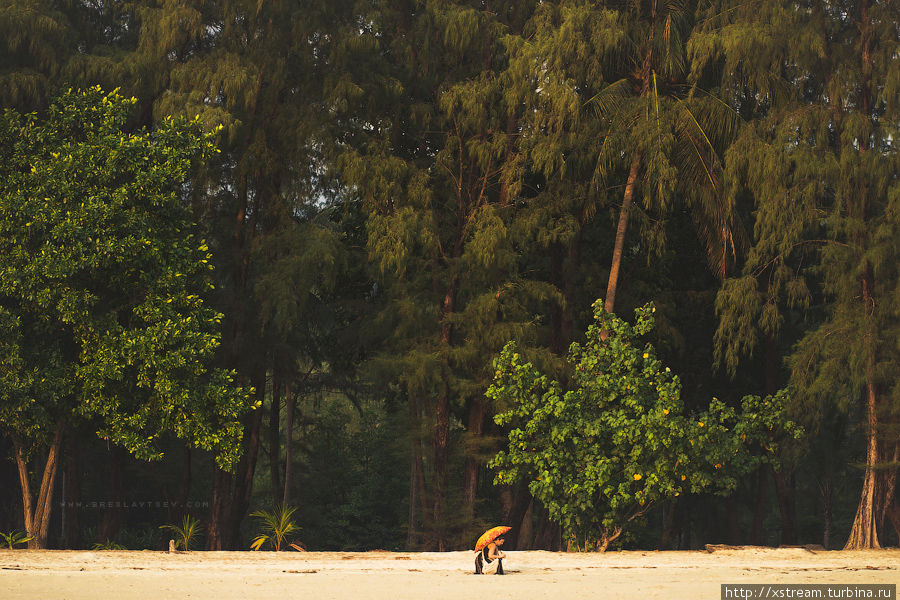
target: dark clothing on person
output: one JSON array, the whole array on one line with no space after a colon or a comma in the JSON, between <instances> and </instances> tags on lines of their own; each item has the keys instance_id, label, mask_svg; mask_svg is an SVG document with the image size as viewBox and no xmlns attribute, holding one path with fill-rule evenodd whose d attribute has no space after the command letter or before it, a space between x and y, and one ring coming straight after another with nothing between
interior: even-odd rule
<instances>
[{"instance_id":1,"label":"dark clothing on person","mask_svg":"<svg viewBox=\"0 0 900 600\"><path fill-rule=\"evenodd\" d=\"M489 547L485 547L482 551L477 554L475 560L475 574L483 574L484 566L493 562L489 557ZM498 562L496 574L501 575L503 574L502 559L497 557L496 561Z\"/></svg>"}]
</instances>

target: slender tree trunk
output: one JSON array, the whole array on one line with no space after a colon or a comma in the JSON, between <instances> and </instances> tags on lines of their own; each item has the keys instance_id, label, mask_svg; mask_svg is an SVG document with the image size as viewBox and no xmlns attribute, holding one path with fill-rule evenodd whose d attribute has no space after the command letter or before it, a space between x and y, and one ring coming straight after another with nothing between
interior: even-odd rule
<instances>
[{"instance_id":1,"label":"slender tree trunk","mask_svg":"<svg viewBox=\"0 0 900 600\"><path fill-rule=\"evenodd\" d=\"M677 532L678 528L678 523L676 518L678 510L678 504L677 499L668 502L663 506L664 510L663 529L659 545L659 550L668 550L672 539Z\"/></svg>"},{"instance_id":2,"label":"slender tree trunk","mask_svg":"<svg viewBox=\"0 0 900 600\"><path fill-rule=\"evenodd\" d=\"M420 543L419 515L425 516L424 494L420 494L420 480L424 486L424 477L422 459L421 437L419 433L419 428L421 424L421 415L415 399L410 395L408 399L411 435L410 440L409 504L409 510L407 528L407 549L411 550L418 547Z\"/></svg>"},{"instance_id":3,"label":"slender tree trunk","mask_svg":"<svg viewBox=\"0 0 900 600\"><path fill-rule=\"evenodd\" d=\"M293 415L295 407L295 397L292 393L289 384L285 386L286 405L286 420L285 443L284 493L282 503L283 508L289 506L291 501L290 493L292 462Z\"/></svg>"},{"instance_id":4,"label":"slender tree trunk","mask_svg":"<svg viewBox=\"0 0 900 600\"><path fill-rule=\"evenodd\" d=\"M634 151L625 189L617 228L612 261L605 300L604 309L609 313L613 313L624 244L630 209L642 159L640 151ZM652 0L650 8L650 22L646 53L643 58L640 73L640 96L645 96L649 93L652 68L655 28L657 13L657 0ZM606 339L607 331L600 334L602 339Z\"/></svg>"},{"instance_id":5,"label":"slender tree trunk","mask_svg":"<svg viewBox=\"0 0 900 600\"><path fill-rule=\"evenodd\" d=\"M281 485L281 475L280 446L281 442L280 425L281 389L281 383L276 374L273 374L273 386L271 408L269 418L270 473L272 501L273 506L277 504L279 500L283 495L283 489Z\"/></svg>"},{"instance_id":6,"label":"slender tree trunk","mask_svg":"<svg viewBox=\"0 0 900 600\"><path fill-rule=\"evenodd\" d=\"M230 549L227 538L227 515L230 514L232 477L230 473L215 466L212 501L210 508L209 521L207 533L207 550L225 550Z\"/></svg>"},{"instance_id":7,"label":"slender tree trunk","mask_svg":"<svg viewBox=\"0 0 900 600\"><path fill-rule=\"evenodd\" d=\"M831 542L831 535L833 515L833 489L831 479L827 478L821 487L821 496L822 502L824 527L822 544L825 549L829 549Z\"/></svg>"},{"instance_id":8,"label":"slender tree trunk","mask_svg":"<svg viewBox=\"0 0 900 600\"><path fill-rule=\"evenodd\" d=\"M463 496L466 522L472 522L475 515L475 504L479 470L481 462L478 456L481 451L481 443L483 435L484 413L484 400L480 397L475 397L469 402L469 414L468 431L470 442L468 446L464 470L464 491Z\"/></svg>"},{"instance_id":9,"label":"slender tree trunk","mask_svg":"<svg viewBox=\"0 0 900 600\"><path fill-rule=\"evenodd\" d=\"M867 354L865 372L866 382L864 403L867 424L866 433L866 465L861 495L849 536L844 549L857 549L880 548L877 523L879 510L878 502L883 496L884 474L877 471L881 458L879 447L879 406L878 391L875 379L875 368L876 360L875 339L877 335L872 319L875 311L875 285L872 265L867 262L860 278L861 297L862 301L860 308L868 326L864 334ZM869 2L864 0L858 4L860 9L858 27L861 35L859 97L859 117L871 121L873 112L872 73L872 55L873 25L870 21L868 10ZM858 202L848 207L856 217L865 220L868 216L868 192L862 180L862 188L858 190ZM858 233L854 237L855 245L863 251L867 248L864 234ZM868 148L867 144L860 144L857 148L861 163Z\"/></svg>"},{"instance_id":10,"label":"slender tree trunk","mask_svg":"<svg viewBox=\"0 0 900 600\"><path fill-rule=\"evenodd\" d=\"M41 546L37 543L31 543L36 541L38 531L34 527L33 516L34 518L33 501L27 464L25 456L24 448L17 436L13 435L14 450L17 469L21 488L24 517L24 523L27 536L33 539L27 543L29 548L40 548Z\"/></svg>"},{"instance_id":11,"label":"slender tree trunk","mask_svg":"<svg viewBox=\"0 0 900 600\"><path fill-rule=\"evenodd\" d=\"M775 486L775 491L781 519L781 545L797 545L796 521L794 507L794 496L792 487L787 484L787 477L792 475L788 472L772 469ZM772 336L767 334L765 342L764 368L765 392L769 395L774 395L778 388L778 372L777 365L778 357L777 340ZM768 269L763 278L764 282L763 287L764 293L768 291L770 271Z\"/></svg>"},{"instance_id":12,"label":"slender tree trunk","mask_svg":"<svg viewBox=\"0 0 900 600\"><path fill-rule=\"evenodd\" d=\"M446 496L448 488L450 410L449 357L452 334L450 318L454 314L458 280L455 276L451 281L441 305L442 322L441 327L441 343L443 350L446 371L442 385L438 393L435 415L435 424L433 441L434 459L433 488L433 514L436 537L436 547L438 551L448 550L446 503Z\"/></svg>"},{"instance_id":13,"label":"slender tree trunk","mask_svg":"<svg viewBox=\"0 0 900 600\"><path fill-rule=\"evenodd\" d=\"M418 500L416 496L417 489L416 482L416 473L418 465L418 458L415 450L416 444L414 440L411 445L410 458L409 485L409 499L407 529L407 539L406 544L407 550L412 550L417 543L416 537L416 519L417 521L416 507Z\"/></svg>"},{"instance_id":14,"label":"slender tree trunk","mask_svg":"<svg viewBox=\"0 0 900 600\"><path fill-rule=\"evenodd\" d=\"M63 426L60 422L56 427L54 437L49 449L38 494L37 500L33 499L25 453L25 449L18 436L12 435L16 462L22 494L25 527L27 535L33 538L28 543L28 549L41 549L46 547L49 534L49 524L52 507L52 500L56 475L58 470L59 452L63 436Z\"/></svg>"},{"instance_id":15,"label":"slender tree trunk","mask_svg":"<svg viewBox=\"0 0 900 600\"><path fill-rule=\"evenodd\" d=\"M435 427L433 444L434 462L433 485L433 513L436 549L440 552L447 550L447 529L445 496L448 488L449 444L449 391L446 387L440 391L438 395L435 417Z\"/></svg>"},{"instance_id":16,"label":"slender tree trunk","mask_svg":"<svg viewBox=\"0 0 900 600\"><path fill-rule=\"evenodd\" d=\"M262 415L260 410L256 410L250 415L248 427L244 434L245 444L244 453L238 467L235 478L234 491L229 522L229 549L237 549L240 541L240 525L248 511L259 448L260 434ZM256 375L253 382L260 406L265 397L266 389L266 371L261 369Z\"/></svg>"},{"instance_id":17,"label":"slender tree trunk","mask_svg":"<svg viewBox=\"0 0 900 600\"><path fill-rule=\"evenodd\" d=\"M102 517L97 533L97 542L115 541L123 524L123 510L109 505L123 499L124 485L124 464L128 457L128 451L118 447L112 447L108 453L108 465L106 487L106 499L108 506L103 512Z\"/></svg>"},{"instance_id":18,"label":"slender tree trunk","mask_svg":"<svg viewBox=\"0 0 900 600\"><path fill-rule=\"evenodd\" d=\"M560 551L562 548L562 536L561 529L559 525L550 520L547 508L542 508L540 517L533 545L534 549L541 549L551 551Z\"/></svg>"},{"instance_id":19,"label":"slender tree trunk","mask_svg":"<svg viewBox=\"0 0 900 600\"><path fill-rule=\"evenodd\" d=\"M533 528L533 515L534 499L529 496L527 507L521 521L516 538L516 545L513 547L517 550L528 550L532 548Z\"/></svg>"},{"instance_id":20,"label":"slender tree trunk","mask_svg":"<svg viewBox=\"0 0 900 600\"><path fill-rule=\"evenodd\" d=\"M234 475L216 467L213 488L213 498L210 509L209 525L207 533L207 550L236 550L240 535L239 528L248 510L253 480L258 454L262 412L255 409L246 420L243 439L244 450ZM252 381L259 401L264 398L266 390L265 371L259 371Z\"/></svg>"},{"instance_id":21,"label":"slender tree trunk","mask_svg":"<svg viewBox=\"0 0 900 600\"><path fill-rule=\"evenodd\" d=\"M618 281L630 209L641 164L641 156L639 152L635 152L630 168L623 198L623 202L620 212L613 252L604 306L605 310L610 313L614 312L615 300L618 285Z\"/></svg>"},{"instance_id":22,"label":"slender tree trunk","mask_svg":"<svg viewBox=\"0 0 900 600\"><path fill-rule=\"evenodd\" d=\"M791 490L784 472L780 470L773 469L775 487L781 518L782 527L781 530L781 545L796 545L797 541L796 526L792 508L791 498L792 498Z\"/></svg>"}]
</instances>

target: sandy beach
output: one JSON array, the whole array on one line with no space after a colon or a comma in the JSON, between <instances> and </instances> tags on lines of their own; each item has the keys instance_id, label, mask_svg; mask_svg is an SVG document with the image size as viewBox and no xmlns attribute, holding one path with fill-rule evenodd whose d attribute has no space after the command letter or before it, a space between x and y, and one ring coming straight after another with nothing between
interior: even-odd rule
<instances>
[{"instance_id":1,"label":"sandy beach","mask_svg":"<svg viewBox=\"0 0 900 600\"><path fill-rule=\"evenodd\" d=\"M0 550L0 598L7 600L68 600L185 598L225 600L303 598L319 600L353 598L389 599L422 598L429 600L489 598L531 599L666 598L718 599L722 583L832 583L837 584L900 583L900 550L841 552L800 549L741 548L714 551L574 553L555 553L539 551L510 552L505 564L508 574L502 578L472 575L472 553L316 552L195 552L171 554L151 551L48 551Z\"/></svg>"}]
</instances>

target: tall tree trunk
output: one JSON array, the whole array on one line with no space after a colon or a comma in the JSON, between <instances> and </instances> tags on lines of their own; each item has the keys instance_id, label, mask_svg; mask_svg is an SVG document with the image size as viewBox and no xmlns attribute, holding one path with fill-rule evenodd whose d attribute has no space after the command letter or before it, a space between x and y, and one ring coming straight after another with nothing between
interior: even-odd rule
<instances>
[{"instance_id":1,"label":"tall tree trunk","mask_svg":"<svg viewBox=\"0 0 900 600\"><path fill-rule=\"evenodd\" d=\"M441 305L442 322L441 327L441 342L445 373L443 375L444 380L438 392L435 414L435 423L433 439L434 462L433 483L433 515L436 547L438 551L448 550L446 503L446 495L448 490L449 474L450 387L449 378L451 366L449 361L452 333L452 327L450 319L454 312L459 278L453 276Z\"/></svg>"},{"instance_id":2,"label":"tall tree trunk","mask_svg":"<svg viewBox=\"0 0 900 600\"><path fill-rule=\"evenodd\" d=\"M623 202L620 212L613 252L613 254L604 305L604 309L610 313L614 312L615 300L618 285L618 281L630 209L641 164L641 156L639 152L635 152L630 168L623 198Z\"/></svg>"},{"instance_id":3,"label":"tall tree trunk","mask_svg":"<svg viewBox=\"0 0 900 600\"><path fill-rule=\"evenodd\" d=\"M792 491L784 472L781 470L773 469L774 480L777 499L781 516L781 545L796 545L797 541L796 526L792 502Z\"/></svg>"},{"instance_id":4,"label":"tall tree trunk","mask_svg":"<svg viewBox=\"0 0 900 600\"><path fill-rule=\"evenodd\" d=\"M678 511L678 502L676 498L667 502L663 506L663 529L659 544L659 550L668 550L672 539L677 535L679 527L678 521L676 518Z\"/></svg>"},{"instance_id":5,"label":"tall tree trunk","mask_svg":"<svg viewBox=\"0 0 900 600\"><path fill-rule=\"evenodd\" d=\"M411 550L418 547L421 542L420 536L419 519L425 515L425 503L424 492L420 490L420 481L424 487L424 477L422 459L421 437L419 430L421 423L421 414L414 396L408 396L408 400L410 424L409 429L411 433L410 442L409 500L409 508L407 528L407 549Z\"/></svg>"},{"instance_id":6,"label":"tall tree trunk","mask_svg":"<svg viewBox=\"0 0 900 600\"><path fill-rule=\"evenodd\" d=\"M880 478L877 470L880 460L878 433L878 400L875 379L875 363L874 334L871 330L865 332L868 354L866 361L865 412L867 421L866 436L866 464L862 492L850 534L844 548L846 550L857 549L880 548L877 529L877 503L880 491ZM870 264L866 264L864 271L860 279L862 295L862 309L869 316L874 310L875 301L874 294L874 274Z\"/></svg>"},{"instance_id":7,"label":"tall tree trunk","mask_svg":"<svg viewBox=\"0 0 900 600\"><path fill-rule=\"evenodd\" d=\"M550 520L548 510L544 507L542 510L534 540L533 547L536 549L541 549L551 551L560 551L562 547L562 537L561 530L559 525Z\"/></svg>"},{"instance_id":8,"label":"tall tree trunk","mask_svg":"<svg viewBox=\"0 0 900 600\"><path fill-rule=\"evenodd\" d=\"M468 427L469 441L464 470L464 489L463 494L465 517L466 522L472 522L475 515L475 504L479 470L481 462L479 456L481 452L481 444L483 435L484 415L484 402L482 397L475 397L470 401Z\"/></svg>"},{"instance_id":9,"label":"tall tree trunk","mask_svg":"<svg viewBox=\"0 0 900 600\"><path fill-rule=\"evenodd\" d=\"M830 477L825 480L821 487L821 494L824 526L823 531L823 539L822 544L825 549L829 549L831 542L831 538L833 515L833 487Z\"/></svg>"},{"instance_id":10,"label":"tall tree trunk","mask_svg":"<svg viewBox=\"0 0 900 600\"><path fill-rule=\"evenodd\" d=\"M284 492L282 502L283 507L289 506L291 501L290 494L292 462L293 415L295 407L295 397L292 393L289 385L285 385L286 407L285 455L284 482Z\"/></svg>"},{"instance_id":11,"label":"tall tree trunk","mask_svg":"<svg viewBox=\"0 0 900 600\"><path fill-rule=\"evenodd\" d=\"M772 471L775 484L775 491L781 519L781 545L797 545L796 521L794 508L795 504L793 489L787 482L787 477L791 476L789 469L786 473L784 469L777 470L773 468ZM765 345L764 368L765 391L767 395L774 395L778 388L778 352L776 339L771 335L766 335ZM764 276L763 292L768 292L770 268Z\"/></svg>"},{"instance_id":12,"label":"tall tree trunk","mask_svg":"<svg viewBox=\"0 0 900 600\"><path fill-rule=\"evenodd\" d=\"M229 516L229 549L237 549L240 541L240 525L248 512L259 447L262 414L262 410L255 410L250 416L248 427L244 434L245 443L244 452L235 475L234 494L231 505L231 512ZM259 370L254 378L253 384L257 395L257 399L261 406L266 394L266 370Z\"/></svg>"},{"instance_id":13,"label":"tall tree trunk","mask_svg":"<svg viewBox=\"0 0 900 600\"><path fill-rule=\"evenodd\" d=\"M417 444L414 440L411 445L410 458L409 485L408 511L407 522L407 539L406 544L407 550L412 550L417 544L416 526L417 516L416 510L418 501L416 483L419 457L416 451Z\"/></svg>"},{"instance_id":14,"label":"tall tree trunk","mask_svg":"<svg viewBox=\"0 0 900 600\"><path fill-rule=\"evenodd\" d=\"M531 525L533 499L526 486L517 485L513 487L504 486L504 490L501 494L502 508L502 523L513 528L505 537L511 549L521 550L531 543ZM526 517L529 521L525 524Z\"/></svg>"},{"instance_id":15,"label":"tall tree trunk","mask_svg":"<svg viewBox=\"0 0 900 600\"><path fill-rule=\"evenodd\" d=\"M432 513L436 550L442 552L448 549L446 503L446 496L449 480L449 391L445 386L438 394L435 418L435 423L433 443L433 451L434 459Z\"/></svg>"},{"instance_id":16,"label":"tall tree trunk","mask_svg":"<svg viewBox=\"0 0 900 600\"><path fill-rule=\"evenodd\" d=\"M623 250L629 215L642 158L639 151L634 152L626 184L618 222L611 266L604 306L606 312L613 313ZM652 68L655 28L655 24L657 16L657 0L652 0L650 8L651 12L646 54L644 55L639 75L640 79L640 95L645 97L649 93ZM607 334L604 330L600 335L603 340Z\"/></svg>"},{"instance_id":17,"label":"tall tree trunk","mask_svg":"<svg viewBox=\"0 0 900 600\"><path fill-rule=\"evenodd\" d=\"M866 387L867 440L866 465L861 496L848 539L844 547L845 550L880 548L876 524L876 500L878 493L878 475L876 468L880 459L878 450L877 429L877 403L874 382L870 380Z\"/></svg>"},{"instance_id":18,"label":"tall tree trunk","mask_svg":"<svg viewBox=\"0 0 900 600\"><path fill-rule=\"evenodd\" d=\"M37 499L33 498L25 453L25 447L16 435L12 436L14 446L15 458L22 492L24 520L27 535L32 538L28 543L28 549L40 549L46 547L49 533L49 524L52 506L53 490L58 469L59 451L63 436L63 426L60 422L56 427L55 434L50 446L45 464Z\"/></svg>"},{"instance_id":19,"label":"tall tree trunk","mask_svg":"<svg viewBox=\"0 0 900 600\"><path fill-rule=\"evenodd\" d=\"M231 511L231 497L232 477L230 473L215 466L212 499L209 515L207 533L207 550L226 550L230 549L227 530L227 517Z\"/></svg>"},{"instance_id":20,"label":"tall tree trunk","mask_svg":"<svg viewBox=\"0 0 900 600\"><path fill-rule=\"evenodd\" d=\"M243 454L233 475L216 467L213 486L213 498L210 509L209 524L207 532L207 550L235 550L240 540L240 525L247 513L258 454L262 412L257 409L250 414L244 423ZM262 401L266 392L266 371L258 371L252 382L259 400Z\"/></svg>"},{"instance_id":21,"label":"tall tree trunk","mask_svg":"<svg viewBox=\"0 0 900 600\"><path fill-rule=\"evenodd\" d=\"M32 538L28 543L28 548L39 548L43 547L37 541L37 531L34 526L34 515L33 500L27 463L24 448L17 436L13 434L13 438L15 458L22 496L22 500L24 523L27 536Z\"/></svg>"},{"instance_id":22,"label":"tall tree trunk","mask_svg":"<svg viewBox=\"0 0 900 600\"><path fill-rule=\"evenodd\" d=\"M124 490L124 464L128 457L128 451L118 447L112 447L108 453L108 465L106 487L106 501L110 504L123 500ZM122 507L108 506L102 513L102 517L97 533L97 542L113 541L117 538L123 523L124 516Z\"/></svg>"},{"instance_id":23,"label":"tall tree trunk","mask_svg":"<svg viewBox=\"0 0 900 600\"><path fill-rule=\"evenodd\" d=\"M270 473L272 501L273 506L277 504L279 499L283 497L283 489L281 485L281 467L280 454L281 436L280 431L281 383L277 375L273 373L272 394L272 400L269 421Z\"/></svg>"},{"instance_id":24,"label":"tall tree trunk","mask_svg":"<svg viewBox=\"0 0 900 600\"><path fill-rule=\"evenodd\" d=\"M860 277L861 301L860 310L865 317L866 327L864 343L866 347L865 385L866 443L866 465L861 495L849 536L844 549L857 549L880 548L877 523L879 510L878 501L883 498L884 473L877 471L881 458L879 448L879 409L878 391L875 377L876 351L875 347L877 334L872 320L875 310L875 285L872 265L867 262ZM872 120L873 109L871 45L874 35L868 12L869 2L863 1L858 4L860 9L858 26L861 36L859 98L859 116L867 120ZM858 203L847 207L858 218L865 220L868 216L868 192L865 188L866 181L861 181L862 188L857 191ZM857 232L854 236L854 243L862 252L867 248L864 234ZM862 155L868 150L867 144L860 143L857 149L860 162L865 160Z\"/></svg>"},{"instance_id":25,"label":"tall tree trunk","mask_svg":"<svg viewBox=\"0 0 900 600\"><path fill-rule=\"evenodd\" d=\"M533 517L534 499L529 495L528 503L524 514L520 522L521 523L518 529L518 534L516 537L516 543L514 547L517 550L528 550L532 548L533 534Z\"/></svg>"}]
</instances>

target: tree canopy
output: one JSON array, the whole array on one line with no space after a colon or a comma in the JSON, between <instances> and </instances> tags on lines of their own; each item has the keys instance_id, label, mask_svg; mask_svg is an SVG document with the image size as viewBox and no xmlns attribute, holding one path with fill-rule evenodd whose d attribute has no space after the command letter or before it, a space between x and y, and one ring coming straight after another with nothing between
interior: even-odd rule
<instances>
[{"instance_id":1,"label":"tree canopy","mask_svg":"<svg viewBox=\"0 0 900 600\"><path fill-rule=\"evenodd\" d=\"M85 419L101 438L127 449L140 459L160 459L159 437L172 433L194 446L213 452L221 466L232 469L240 453L240 416L249 409L247 394L233 383L233 373L210 365L219 342L221 316L202 302L211 289L208 247L197 235L182 196L193 164L214 152L211 134L204 133L197 121L169 118L151 133L125 129L134 101L93 88L61 94L43 115L5 111L0 132L3 166L0 175L0 251L5 259L0 271L0 314L2 318L4 383L0 398L0 423L15 442L17 460L24 460L34 449L51 444L51 462L64 430ZM52 492L51 481L41 485L41 497ZM29 481L20 464L23 487Z\"/></svg>"},{"instance_id":2,"label":"tree canopy","mask_svg":"<svg viewBox=\"0 0 900 600\"><path fill-rule=\"evenodd\" d=\"M510 547L560 549L573 533L580 543L612 538L619 523L629 522L615 543L628 547L692 548L707 542L874 547L900 543L898 336L898 128L900 4L881 0L549 0L334 0L131 0L127 2L0 0L0 110L0 174L3 197L0 254L0 480L20 483L0 487L0 531L46 526L52 490L68 500L45 544L67 548L111 541L153 546L160 523L203 521L206 549L248 548L248 513L293 507L302 540L320 548L467 548L484 527L504 521ZM494 418L513 409L513 397L491 398L492 362L512 340L519 363L502 353L507 367L546 385L547 400L518 396L516 402L558 406L572 435L588 426L607 433L578 448L583 463L631 465L637 471L603 475L622 497L580 483L577 505L535 486L534 472L499 481L491 462L520 425ZM76 505L83 498L127 496L133 490L168 506L141 513L116 509L98 515ZM694 490L663 467L680 451L709 483ZM682 441L713 431L718 423L730 431L694 456ZM744 467L711 459L715 444L734 450ZM652 451L642 420L673 441ZM622 351L601 374L595 362L613 346ZM654 328L630 314L652 301ZM611 435L620 429L638 453L633 459ZM777 425L789 420L808 431L800 440ZM630 382L624 391L607 374L613 366ZM606 302L598 342L595 298ZM732 447L738 425L752 442Z\"/></svg>"}]
</instances>

